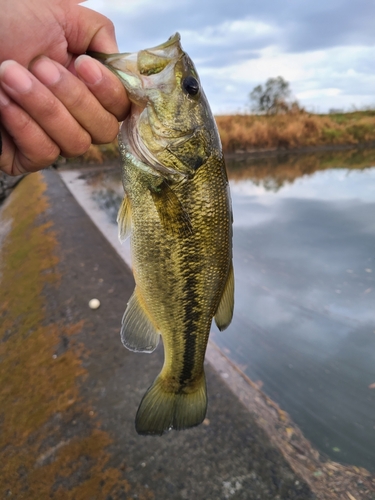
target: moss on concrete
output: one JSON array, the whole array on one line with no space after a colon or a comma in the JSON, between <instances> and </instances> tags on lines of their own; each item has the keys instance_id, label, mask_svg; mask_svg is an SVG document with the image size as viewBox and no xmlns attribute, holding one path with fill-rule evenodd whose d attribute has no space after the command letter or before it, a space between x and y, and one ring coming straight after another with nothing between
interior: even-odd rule
<instances>
[{"instance_id":1,"label":"moss on concrete","mask_svg":"<svg viewBox=\"0 0 375 500\"><path fill-rule=\"evenodd\" d=\"M122 479L121 470L107 466L110 456L107 449L111 442L109 434L101 430L89 405L81 399L79 386L85 375L81 360L84 353L75 338L83 324L70 324L65 321L52 322L47 314L47 294L49 287L59 287L58 246L55 229L48 219L49 202L45 192L46 186L41 174L33 174L24 179L8 200L1 213L1 226L11 225L0 252L0 461L1 465L0 484L0 497L20 498L40 500L46 498L84 500L88 499L117 498L129 490L129 484ZM69 348L56 354L62 338L69 338Z\"/></svg>"}]
</instances>

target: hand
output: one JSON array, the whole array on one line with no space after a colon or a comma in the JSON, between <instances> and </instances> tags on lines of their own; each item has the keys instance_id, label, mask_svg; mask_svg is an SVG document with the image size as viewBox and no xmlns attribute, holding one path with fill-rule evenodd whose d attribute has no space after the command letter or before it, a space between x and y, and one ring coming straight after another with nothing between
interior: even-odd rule
<instances>
[{"instance_id":1,"label":"hand","mask_svg":"<svg viewBox=\"0 0 375 500\"><path fill-rule=\"evenodd\" d=\"M11 175L37 170L49 165L61 154L67 157L84 153L92 143L106 143L114 139L118 130L118 120L123 120L129 110L129 103L124 88L118 79L101 64L85 55L77 57L88 49L105 52L118 52L112 25L108 19L69 0L30 0L26 4L21 0L5 3L5 13L0 19L0 32L10 34L4 37L7 41L0 49L0 62L9 57L18 61L4 61L0 66L0 128L3 145L0 160L0 169ZM35 13L41 14L35 18Z\"/></svg>"}]
</instances>

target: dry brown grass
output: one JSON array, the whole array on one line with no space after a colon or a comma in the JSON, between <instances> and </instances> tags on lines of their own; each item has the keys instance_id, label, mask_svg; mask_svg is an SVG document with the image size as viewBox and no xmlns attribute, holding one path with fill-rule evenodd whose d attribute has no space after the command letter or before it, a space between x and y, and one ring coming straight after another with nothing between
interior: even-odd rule
<instances>
[{"instance_id":1,"label":"dry brown grass","mask_svg":"<svg viewBox=\"0 0 375 500\"><path fill-rule=\"evenodd\" d=\"M375 116L370 112L341 114L337 115L315 115L302 112L298 113L268 116L250 115L217 116L216 119L223 146L224 152L230 152L251 151L259 149L290 149L313 146L319 146L331 144L356 144L375 140Z\"/></svg>"}]
</instances>

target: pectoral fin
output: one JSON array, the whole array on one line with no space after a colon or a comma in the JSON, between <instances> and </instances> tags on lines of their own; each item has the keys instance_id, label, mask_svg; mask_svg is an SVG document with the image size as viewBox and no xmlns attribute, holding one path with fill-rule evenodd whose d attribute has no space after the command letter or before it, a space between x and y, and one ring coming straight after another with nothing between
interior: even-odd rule
<instances>
[{"instance_id":1,"label":"pectoral fin","mask_svg":"<svg viewBox=\"0 0 375 500\"><path fill-rule=\"evenodd\" d=\"M129 198L125 195L119 210L117 218L118 228L118 236L121 243L129 236L131 228L131 210Z\"/></svg>"},{"instance_id":2,"label":"pectoral fin","mask_svg":"<svg viewBox=\"0 0 375 500\"><path fill-rule=\"evenodd\" d=\"M157 187L152 187L150 191L161 222L165 230L170 234L186 236L192 234L192 225L189 216L177 196L166 181L162 181Z\"/></svg>"},{"instance_id":3,"label":"pectoral fin","mask_svg":"<svg viewBox=\"0 0 375 500\"><path fill-rule=\"evenodd\" d=\"M156 330L139 300L136 288L128 303L127 307L122 320L121 337L122 342L129 350L139 352L151 352L155 350L159 342L160 335Z\"/></svg>"},{"instance_id":4,"label":"pectoral fin","mask_svg":"<svg viewBox=\"0 0 375 500\"><path fill-rule=\"evenodd\" d=\"M234 277L233 264L231 264L227 279L220 302L215 315L215 322L220 331L226 329L229 325L232 319L234 307Z\"/></svg>"}]
</instances>

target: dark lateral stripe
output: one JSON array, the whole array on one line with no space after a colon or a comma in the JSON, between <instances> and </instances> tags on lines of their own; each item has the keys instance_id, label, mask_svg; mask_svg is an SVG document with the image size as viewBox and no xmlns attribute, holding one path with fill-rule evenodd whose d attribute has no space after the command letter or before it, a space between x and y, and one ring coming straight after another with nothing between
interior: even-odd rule
<instances>
[{"instance_id":1,"label":"dark lateral stripe","mask_svg":"<svg viewBox=\"0 0 375 500\"><path fill-rule=\"evenodd\" d=\"M184 347L183 364L179 380L182 389L184 387L190 382L194 368L196 355L196 331L200 316L199 305L196 294L197 281L195 275L188 275L186 278L186 283L184 288L186 300L184 324Z\"/></svg>"}]
</instances>

